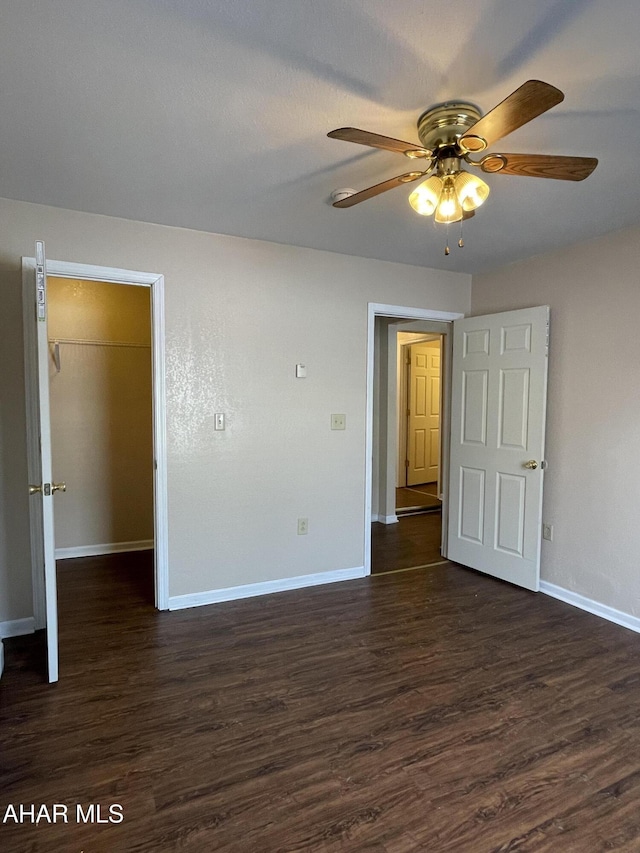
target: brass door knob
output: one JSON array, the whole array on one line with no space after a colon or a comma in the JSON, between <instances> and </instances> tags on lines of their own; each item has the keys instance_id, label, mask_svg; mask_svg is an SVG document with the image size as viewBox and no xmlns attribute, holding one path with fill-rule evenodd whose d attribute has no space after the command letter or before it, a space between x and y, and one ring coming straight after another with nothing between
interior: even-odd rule
<instances>
[{"instance_id":1,"label":"brass door knob","mask_svg":"<svg viewBox=\"0 0 640 853\"><path fill-rule=\"evenodd\" d=\"M524 463L524 467L531 470L535 470L538 466L538 462L534 460L530 460Z\"/></svg>"},{"instance_id":2,"label":"brass door knob","mask_svg":"<svg viewBox=\"0 0 640 853\"><path fill-rule=\"evenodd\" d=\"M40 485L29 485L28 489L29 491L29 495L33 495L42 492L42 486Z\"/></svg>"},{"instance_id":3,"label":"brass door knob","mask_svg":"<svg viewBox=\"0 0 640 853\"><path fill-rule=\"evenodd\" d=\"M53 493L57 491L58 491L66 492L66 485L65 481L60 483L52 483L51 486L51 492Z\"/></svg>"}]
</instances>

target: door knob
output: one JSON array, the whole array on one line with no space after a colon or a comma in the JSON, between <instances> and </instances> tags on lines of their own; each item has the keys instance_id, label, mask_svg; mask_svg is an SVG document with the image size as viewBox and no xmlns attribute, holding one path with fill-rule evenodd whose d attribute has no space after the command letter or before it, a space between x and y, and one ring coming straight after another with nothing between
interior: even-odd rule
<instances>
[{"instance_id":1,"label":"door knob","mask_svg":"<svg viewBox=\"0 0 640 853\"><path fill-rule=\"evenodd\" d=\"M44 486L44 490L42 485L29 485L29 495L33 495L39 493L44 493L46 497L57 491L61 491L66 492L66 485L65 481L60 483L51 483L53 484L45 483Z\"/></svg>"},{"instance_id":2,"label":"door knob","mask_svg":"<svg viewBox=\"0 0 640 853\"><path fill-rule=\"evenodd\" d=\"M523 467L524 467L531 470L535 470L538 466L538 465L537 461L533 460L528 460L530 461L525 462Z\"/></svg>"}]
</instances>

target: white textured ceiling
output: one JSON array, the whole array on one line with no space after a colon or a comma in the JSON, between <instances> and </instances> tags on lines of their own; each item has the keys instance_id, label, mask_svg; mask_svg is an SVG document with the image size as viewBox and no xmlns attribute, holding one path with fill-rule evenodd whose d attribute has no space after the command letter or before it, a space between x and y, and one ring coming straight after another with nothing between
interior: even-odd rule
<instances>
[{"instance_id":1,"label":"white textured ceiling","mask_svg":"<svg viewBox=\"0 0 640 853\"><path fill-rule=\"evenodd\" d=\"M636 0L464 0L455 4L425 0L3 0L0 10L0 196L109 215L474 273L640 222L640 3ZM591 177L578 183L494 175L487 178L492 191L488 202L465 227L465 248L445 257L443 230L412 211L406 200L411 188L401 187L347 210L334 210L327 201L333 188L362 189L408 170L405 157L326 138L328 130L347 125L416 141L415 122L424 108L447 99L469 99L487 111L530 77L545 80L565 91L565 101L490 149L599 157L601 163Z\"/></svg>"}]
</instances>

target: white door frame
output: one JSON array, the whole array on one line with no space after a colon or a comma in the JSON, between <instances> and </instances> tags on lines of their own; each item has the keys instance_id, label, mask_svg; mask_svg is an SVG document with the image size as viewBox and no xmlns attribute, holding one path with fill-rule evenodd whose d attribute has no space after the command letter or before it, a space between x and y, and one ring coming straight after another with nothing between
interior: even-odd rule
<instances>
[{"instance_id":1,"label":"white door frame","mask_svg":"<svg viewBox=\"0 0 640 853\"><path fill-rule=\"evenodd\" d=\"M381 317L403 320L430 320L450 323L465 316L461 312L449 312L378 303L368 303L367 360L366 415L365 466L365 524L364 563L365 575L371 574L371 542L372 496L373 448L375 331L375 319ZM443 529L446 529L446 499L443 503Z\"/></svg>"},{"instance_id":2,"label":"white door frame","mask_svg":"<svg viewBox=\"0 0 640 853\"><path fill-rule=\"evenodd\" d=\"M154 552L155 604L158 610L167 610L169 602L168 563L168 517L165 361L164 276L159 274L46 259L46 275L54 277L148 287L151 291L153 429L154 463ZM42 533L31 526L32 575L35 627L39 629L45 627L44 594L44 578L40 569L40 561L34 558L42 548L38 543ZM22 258L23 277L35 274L35 258ZM27 407L30 412L36 412L37 400L33 400L33 388L27 380Z\"/></svg>"}]
</instances>

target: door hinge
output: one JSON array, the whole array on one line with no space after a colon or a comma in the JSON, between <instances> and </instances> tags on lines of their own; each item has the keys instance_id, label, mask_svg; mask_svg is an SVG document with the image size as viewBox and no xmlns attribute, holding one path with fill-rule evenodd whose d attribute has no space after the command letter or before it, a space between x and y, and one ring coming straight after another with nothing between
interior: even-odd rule
<instances>
[{"instance_id":1,"label":"door hinge","mask_svg":"<svg viewBox=\"0 0 640 853\"><path fill-rule=\"evenodd\" d=\"M405 468L408 468L409 466L409 460L407 459L405 459Z\"/></svg>"},{"instance_id":2,"label":"door hinge","mask_svg":"<svg viewBox=\"0 0 640 853\"><path fill-rule=\"evenodd\" d=\"M408 407L406 411L406 416L409 417L410 415L410 410Z\"/></svg>"}]
</instances>

